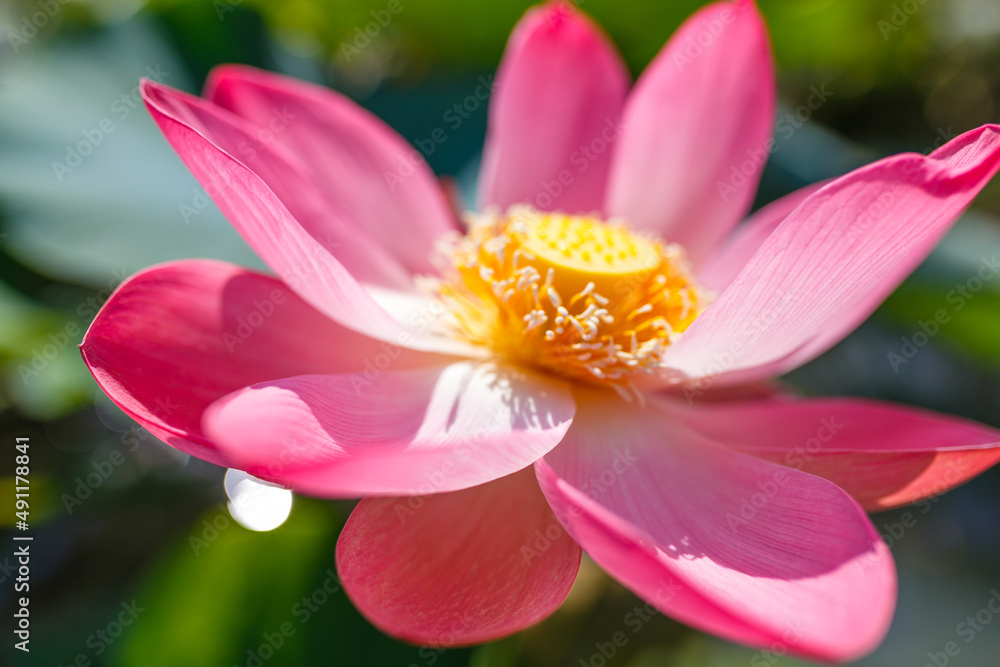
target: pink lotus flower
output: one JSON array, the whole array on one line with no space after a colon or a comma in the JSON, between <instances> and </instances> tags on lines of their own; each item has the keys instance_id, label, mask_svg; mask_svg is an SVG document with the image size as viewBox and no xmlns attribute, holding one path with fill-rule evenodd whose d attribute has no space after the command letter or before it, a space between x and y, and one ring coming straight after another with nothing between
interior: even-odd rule
<instances>
[{"instance_id":1,"label":"pink lotus flower","mask_svg":"<svg viewBox=\"0 0 1000 667\"><path fill-rule=\"evenodd\" d=\"M1000 460L1000 434L984 426L915 409L853 399L800 399L759 389L761 383L817 356L857 326L925 256L1000 166L1000 126L970 130L930 155L895 155L773 203L736 228L750 206L759 169L735 185L731 169L769 149L774 115L774 74L765 27L752 2L710 4L688 20L629 91L629 76L611 44L587 19L563 3L530 10L511 35L493 94L480 183L481 209L463 229L419 154L377 119L333 91L244 67L226 66L213 71L203 100L146 80L141 88L148 108L172 146L245 239L279 278L214 261L180 261L147 269L120 286L87 333L82 352L98 383L119 406L163 441L194 455L319 497L363 497L342 532L337 560L344 587L359 609L388 634L433 646L478 643L513 633L550 615L570 592L583 550L607 572L668 616L731 640L824 660L848 660L872 650L887 631L895 604L895 569L887 547L865 513L917 501L963 482Z\"/></svg>"}]
</instances>

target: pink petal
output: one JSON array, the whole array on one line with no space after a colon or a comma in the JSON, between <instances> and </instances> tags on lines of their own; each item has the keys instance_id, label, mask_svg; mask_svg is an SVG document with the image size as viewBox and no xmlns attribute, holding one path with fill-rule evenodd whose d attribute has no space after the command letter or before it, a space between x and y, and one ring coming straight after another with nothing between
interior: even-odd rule
<instances>
[{"instance_id":1,"label":"pink petal","mask_svg":"<svg viewBox=\"0 0 1000 667\"><path fill-rule=\"evenodd\" d=\"M775 74L765 24L753 1L712 3L698 11L683 24L637 82L626 103L623 117L624 133L614 152L608 190L607 213L627 218L634 226L655 232L667 240L682 244L693 262L699 263L732 226L742 219L751 206L763 166L773 145L772 135L775 110Z\"/></svg>"},{"instance_id":2,"label":"pink petal","mask_svg":"<svg viewBox=\"0 0 1000 667\"><path fill-rule=\"evenodd\" d=\"M832 181L801 203L766 240L729 287L693 323L665 355L665 364L693 378L720 375L711 382L750 382L769 377L820 353L856 327L928 254L981 189L1000 168L1000 126L988 125L961 135L931 156L903 154L880 160Z\"/></svg>"},{"instance_id":3,"label":"pink petal","mask_svg":"<svg viewBox=\"0 0 1000 667\"><path fill-rule=\"evenodd\" d=\"M246 214L228 203L231 196L251 188L239 172L248 172L248 176L260 181L295 218L289 224L299 236L304 232L319 244L322 253L317 262L332 254L361 281L405 289L411 285L408 272L355 222L350 220L339 203L328 196L320 183L314 182L309 171L299 158L262 129L207 101L150 81L143 81L142 92L150 112L171 144L211 196L246 240L267 261L259 246L261 241L250 233ZM208 152L221 153L222 159L206 160Z\"/></svg>"},{"instance_id":4,"label":"pink petal","mask_svg":"<svg viewBox=\"0 0 1000 667\"><path fill-rule=\"evenodd\" d=\"M768 460L828 479L847 491L869 511L884 510L934 496L963 483L1000 461L1000 431L966 420L897 405L857 399L790 400L776 399L673 407L679 418L706 437Z\"/></svg>"},{"instance_id":5,"label":"pink petal","mask_svg":"<svg viewBox=\"0 0 1000 667\"><path fill-rule=\"evenodd\" d=\"M171 145L234 226L260 257L295 291L317 309L341 323L374 338L415 348L432 349L451 349L451 344L433 338L422 324L429 318L411 320L405 325L393 317L358 280L409 289L409 275L384 249L342 219L338 210L310 180L306 172L283 147L273 142L266 145L254 137L255 128L244 120L199 99L146 80L141 85L146 105Z\"/></svg>"},{"instance_id":6,"label":"pink petal","mask_svg":"<svg viewBox=\"0 0 1000 667\"><path fill-rule=\"evenodd\" d=\"M99 385L118 406L166 443L210 462L226 465L229 457L218 451L200 428L203 409L219 398L246 385L308 372L351 372L364 369L366 360L377 359L379 354L393 354L400 368L433 361L439 357L406 351L347 330L313 309L280 281L230 264L205 260L187 260L149 268L127 279L103 306L80 345L83 357Z\"/></svg>"},{"instance_id":7,"label":"pink petal","mask_svg":"<svg viewBox=\"0 0 1000 667\"><path fill-rule=\"evenodd\" d=\"M434 646L450 646L480 643L502 637L539 622L558 608L569 592L580 564L580 549L554 517L530 468L489 483L461 491L423 497L363 499L354 511L340 536L337 549L337 568L346 592L364 615L386 633L411 642Z\"/></svg>"},{"instance_id":8,"label":"pink petal","mask_svg":"<svg viewBox=\"0 0 1000 667\"><path fill-rule=\"evenodd\" d=\"M525 202L541 210L560 210L568 212L591 212L603 209L605 186L610 162L611 146L621 134L620 114L630 78L618 54L600 30L567 2L555 2L530 10L513 30L501 63L489 112L489 124L480 177L480 204L504 207Z\"/></svg>"},{"instance_id":9,"label":"pink petal","mask_svg":"<svg viewBox=\"0 0 1000 667\"><path fill-rule=\"evenodd\" d=\"M286 147L299 158L311 181L319 186L338 207L348 223L361 233L369 235L403 264L410 273L436 273L430 259L435 239L456 228L455 221L443 192L421 154L379 119L340 94L327 88L243 66L226 65L213 70L206 85L206 99L246 119L258 128L259 137L270 138Z\"/></svg>"},{"instance_id":10,"label":"pink petal","mask_svg":"<svg viewBox=\"0 0 1000 667\"><path fill-rule=\"evenodd\" d=\"M852 659L871 651L888 630L895 602L895 569L887 548L856 501L826 480L733 451L689 431L655 402L644 409L596 393L579 399L578 415L562 444L535 465L540 485L561 523L600 566L662 612L688 624L738 642L768 648L776 644L798 656L829 661Z\"/></svg>"},{"instance_id":11,"label":"pink petal","mask_svg":"<svg viewBox=\"0 0 1000 667\"><path fill-rule=\"evenodd\" d=\"M825 185L827 181L806 186L774 201L758 210L725 238L721 244L712 251L698 271L698 277L702 286L719 293L728 287L755 253L782 221L809 196Z\"/></svg>"},{"instance_id":12,"label":"pink petal","mask_svg":"<svg viewBox=\"0 0 1000 667\"><path fill-rule=\"evenodd\" d=\"M404 372L376 369L358 374L297 376L256 385L224 397L210 408L205 417L205 429L237 464L251 474L312 494L334 497L439 493L461 489L487 482L524 468L555 446L566 432L575 410L571 393L561 381L491 365L461 362Z\"/></svg>"},{"instance_id":13,"label":"pink petal","mask_svg":"<svg viewBox=\"0 0 1000 667\"><path fill-rule=\"evenodd\" d=\"M839 318L835 319L831 324L805 346L775 364L768 372L772 374L781 374L798 367L826 351L855 329L872 314L925 257L921 257L912 266L904 265L859 303L853 306ZM977 157L977 150L968 150L964 142L959 141L963 137L959 137L929 154L932 158L960 163ZM996 131L1000 126L994 125L989 127ZM952 225L960 214L951 221ZM971 135L975 130L965 134ZM995 165L992 174L996 173Z\"/></svg>"}]
</instances>

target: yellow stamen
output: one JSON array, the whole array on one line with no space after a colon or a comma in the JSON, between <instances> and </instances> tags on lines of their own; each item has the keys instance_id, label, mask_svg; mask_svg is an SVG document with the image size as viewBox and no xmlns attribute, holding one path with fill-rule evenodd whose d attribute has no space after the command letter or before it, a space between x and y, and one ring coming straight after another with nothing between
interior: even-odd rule
<instances>
[{"instance_id":1,"label":"yellow stamen","mask_svg":"<svg viewBox=\"0 0 1000 667\"><path fill-rule=\"evenodd\" d=\"M634 374L658 370L664 351L705 306L706 297L689 275L682 250L630 231L622 222L605 222L590 217L538 212L527 207L513 207L504 215L489 213L469 217L469 233L443 249L442 278L430 282L431 289L449 306L451 335L492 348L499 356L564 376L610 385L626 397Z\"/></svg>"}]
</instances>

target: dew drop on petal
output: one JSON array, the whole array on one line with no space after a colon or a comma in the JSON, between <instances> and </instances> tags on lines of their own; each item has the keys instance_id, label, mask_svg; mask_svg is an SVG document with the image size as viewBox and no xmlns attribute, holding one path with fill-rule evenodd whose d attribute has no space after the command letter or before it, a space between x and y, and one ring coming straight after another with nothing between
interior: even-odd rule
<instances>
[{"instance_id":1,"label":"dew drop on petal","mask_svg":"<svg viewBox=\"0 0 1000 667\"><path fill-rule=\"evenodd\" d=\"M282 525L289 516L292 505L292 492L280 486L259 479L241 470L229 469L224 477L224 487L229 498L228 507L230 514L236 522L248 529L256 531L270 531Z\"/></svg>"}]
</instances>

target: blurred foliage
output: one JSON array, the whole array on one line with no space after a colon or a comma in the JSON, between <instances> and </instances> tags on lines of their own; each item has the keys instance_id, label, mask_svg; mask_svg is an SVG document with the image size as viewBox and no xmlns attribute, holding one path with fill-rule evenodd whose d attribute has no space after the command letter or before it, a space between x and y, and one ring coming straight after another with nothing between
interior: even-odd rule
<instances>
[{"instance_id":1,"label":"blurred foliage","mask_svg":"<svg viewBox=\"0 0 1000 667\"><path fill-rule=\"evenodd\" d=\"M1000 289L986 289L967 300L951 290L943 295L940 285L909 281L897 290L882 307L882 313L890 317L896 322L911 326L913 330L906 332L912 340L914 333L932 331L959 353L966 354L1000 368ZM939 321L935 320L935 315L940 310L947 314ZM961 309L956 309L957 302L962 304ZM949 294L954 301L948 301ZM920 323L925 323L922 329Z\"/></svg>"},{"instance_id":2,"label":"blurred foliage","mask_svg":"<svg viewBox=\"0 0 1000 667\"><path fill-rule=\"evenodd\" d=\"M211 21L227 22L255 9L277 33L279 44L300 52L328 59L333 65L346 69L380 66L389 70L410 69L421 71L437 65L477 67L492 67L498 60L510 28L533 2L529 0L449 2L441 0L400 0L401 12L388 14L388 0L299 0L277 3L260 0L201 2L189 0L154 0L151 5L192 38ZM760 4L769 22L779 64L848 70L855 86L867 86L899 76L898 62L918 58L929 38L923 24L929 19L923 11L907 16L905 32L892 25L888 32L877 24L881 20L890 21L897 0L808 1L762 0ZM594 17L617 43L631 69L638 74L682 21L704 3L697 0L681 0L667 3L650 0L583 0L575 3ZM375 22L366 35L366 25Z\"/></svg>"},{"instance_id":3,"label":"blurred foliage","mask_svg":"<svg viewBox=\"0 0 1000 667\"><path fill-rule=\"evenodd\" d=\"M914 275L897 289L880 308L879 314L900 333L898 349L909 340L908 351L915 354L931 341L975 363L985 363L987 368L1000 368L1000 220L978 210L967 213ZM896 366L909 363L909 359L896 360Z\"/></svg>"},{"instance_id":4,"label":"blurred foliage","mask_svg":"<svg viewBox=\"0 0 1000 667\"><path fill-rule=\"evenodd\" d=\"M565 607L542 624L508 640L470 649L444 651L409 646L384 637L361 617L340 591L302 623L294 606L328 583L336 538L350 505L297 498L290 521L271 533L252 533L234 524L221 505L221 470L180 456L138 430L97 392L75 349L92 316L123 277L152 263L190 255L260 265L211 203L188 215L183 207L199 201L199 188L131 96L138 77L157 71L166 83L195 93L212 65L241 61L335 86L380 115L412 142L441 126L442 113L495 69L510 29L531 2L400 0L402 11L386 19L388 0L93 0L65 2L29 42L0 64L0 435L32 436L33 531L37 529L36 664L67 664L82 654L95 665L243 665L287 621L294 629L265 665L543 667L603 664L600 650L639 601L587 562ZM1000 118L1000 7L989 0L759 0L770 29L779 70L780 114L794 113L817 86L827 86L833 96L785 139L765 171L757 206L810 182L837 175L873 158L901 150L928 151L970 127ZM957 311L947 292L976 274L983 257L1000 251L1000 179L996 179L938 251L856 334L788 379L805 392L852 394L898 400L1000 424L1000 283L990 283ZM900 611L885 647L859 665L920 665L1000 576L1000 488L995 471L945 497L894 550L902 577ZM656 615L606 662L611 667L785 665L802 663L726 644ZM636 76L699 1L587 0L578 3L604 26ZM484 107L427 158L437 172L455 177L468 197L487 121ZM950 308L950 320L906 366L893 370L886 357L939 308ZM52 167L82 135L107 117L115 124L91 157L61 179ZM133 599L145 609L117 640L97 653L91 640ZM39 8L38 0L13 0L0 6L1 34L8 35ZM1000 646L1000 626L962 653L967 666L992 665ZM121 468L89 489L85 480L115 450L136 439ZM25 664L4 644L0 664ZM86 503L66 506L65 494L86 492ZM897 520L898 512L874 517L880 530ZM10 476L0 477L0 496L9 495ZM9 602L10 588L0 585L0 608Z\"/></svg>"},{"instance_id":5,"label":"blurred foliage","mask_svg":"<svg viewBox=\"0 0 1000 667\"><path fill-rule=\"evenodd\" d=\"M77 317L38 305L0 283L0 375L3 379L0 395L0 409L15 406L24 414L41 419L58 417L78 409L92 400L93 383L76 350L76 346L86 325Z\"/></svg>"},{"instance_id":6,"label":"blurred foliage","mask_svg":"<svg viewBox=\"0 0 1000 667\"><path fill-rule=\"evenodd\" d=\"M114 663L130 667L214 667L220 665L252 663L254 657L270 665L332 665L344 660L354 664L408 664L418 659L418 648L386 640L361 618L346 598L333 569L335 540L341 521L327 504L300 498L288 522L268 533L253 533L236 524L221 505L202 516L183 540L167 551L136 594L136 600L153 601L135 632L129 635ZM466 664L467 651L452 651L437 662L444 666Z\"/></svg>"}]
</instances>

